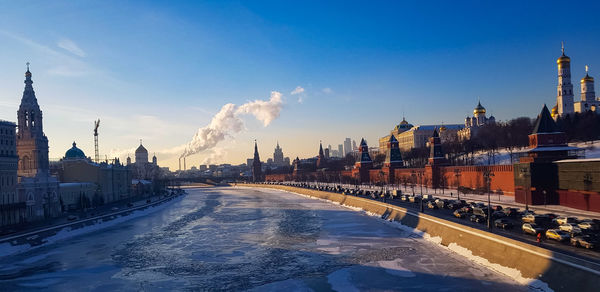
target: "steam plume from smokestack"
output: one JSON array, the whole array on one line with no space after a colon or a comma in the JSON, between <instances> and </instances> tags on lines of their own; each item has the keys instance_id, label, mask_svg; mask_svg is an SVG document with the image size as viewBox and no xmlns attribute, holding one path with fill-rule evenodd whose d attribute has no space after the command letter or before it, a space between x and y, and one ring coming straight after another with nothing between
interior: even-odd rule
<instances>
[{"instance_id":1,"label":"steam plume from smokestack","mask_svg":"<svg viewBox=\"0 0 600 292\"><path fill-rule=\"evenodd\" d=\"M192 140L185 145L184 153L179 157L183 158L214 147L228 136L240 132L244 127L244 122L238 117L243 114L251 114L258 120L262 122L264 126L268 126L272 121L278 117L283 105L281 92L272 91L269 101L261 100L256 100L237 106L231 103L224 105L207 126L198 129Z\"/></svg>"}]
</instances>

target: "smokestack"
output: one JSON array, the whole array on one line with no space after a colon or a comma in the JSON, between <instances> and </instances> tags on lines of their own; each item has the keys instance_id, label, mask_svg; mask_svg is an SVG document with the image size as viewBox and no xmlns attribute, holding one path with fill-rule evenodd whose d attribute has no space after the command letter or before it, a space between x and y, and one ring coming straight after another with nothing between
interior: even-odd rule
<instances>
[{"instance_id":1,"label":"smokestack","mask_svg":"<svg viewBox=\"0 0 600 292\"><path fill-rule=\"evenodd\" d=\"M179 171L181 171L181 156L179 159Z\"/></svg>"},{"instance_id":2,"label":"smokestack","mask_svg":"<svg viewBox=\"0 0 600 292\"><path fill-rule=\"evenodd\" d=\"M187 168L186 167L186 157L184 157L184 172Z\"/></svg>"}]
</instances>

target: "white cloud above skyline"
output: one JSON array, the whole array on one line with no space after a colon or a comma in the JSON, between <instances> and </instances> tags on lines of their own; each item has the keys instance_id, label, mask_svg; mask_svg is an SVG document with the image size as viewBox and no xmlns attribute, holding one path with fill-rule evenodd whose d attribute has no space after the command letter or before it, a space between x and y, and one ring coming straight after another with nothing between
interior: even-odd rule
<instances>
[{"instance_id":1,"label":"white cloud above skyline","mask_svg":"<svg viewBox=\"0 0 600 292\"><path fill-rule=\"evenodd\" d=\"M85 57L86 53L73 41L69 39L65 38L62 38L64 39L60 39L57 43L57 46L71 53L80 57Z\"/></svg>"}]
</instances>

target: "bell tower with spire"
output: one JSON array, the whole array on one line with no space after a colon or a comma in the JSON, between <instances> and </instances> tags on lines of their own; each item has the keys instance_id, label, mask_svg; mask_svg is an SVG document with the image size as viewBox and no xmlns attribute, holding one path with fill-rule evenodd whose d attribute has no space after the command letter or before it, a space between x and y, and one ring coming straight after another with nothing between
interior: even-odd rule
<instances>
[{"instance_id":1,"label":"bell tower with spire","mask_svg":"<svg viewBox=\"0 0 600 292\"><path fill-rule=\"evenodd\" d=\"M40 174L49 175L48 140L43 132L42 113L38 104L32 85L32 75L29 69L29 63L27 63L27 70L25 74L25 87L20 106L17 112L18 123L17 144L17 152L20 159L18 166L18 175L25 177L34 177Z\"/></svg>"},{"instance_id":2,"label":"bell tower with spire","mask_svg":"<svg viewBox=\"0 0 600 292\"><path fill-rule=\"evenodd\" d=\"M253 182L258 182L262 181L262 169L256 141L255 139L255 145L253 161L252 166L252 174Z\"/></svg>"},{"instance_id":3,"label":"bell tower with spire","mask_svg":"<svg viewBox=\"0 0 600 292\"><path fill-rule=\"evenodd\" d=\"M562 55L557 59L558 73L557 97L558 113L561 116L574 113L574 101L573 86L571 82L570 62L570 58L565 55L564 48L564 42L562 45Z\"/></svg>"}]
</instances>

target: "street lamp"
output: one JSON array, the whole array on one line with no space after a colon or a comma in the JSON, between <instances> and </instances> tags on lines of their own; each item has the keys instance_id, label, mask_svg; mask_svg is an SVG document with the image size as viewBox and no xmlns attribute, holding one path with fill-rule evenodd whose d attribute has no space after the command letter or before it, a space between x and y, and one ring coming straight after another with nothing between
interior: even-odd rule
<instances>
[{"instance_id":1,"label":"street lamp","mask_svg":"<svg viewBox=\"0 0 600 292\"><path fill-rule=\"evenodd\" d=\"M457 197L459 201L460 199L460 190L459 192L460 186L460 182L461 170L457 168L453 170L454 171L456 179L457 191Z\"/></svg>"},{"instance_id":2,"label":"street lamp","mask_svg":"<svg viewBox=\"0 0 600 292\"><path fill-rule=\"evenodd\" d=\"M520 176L524 178L526 183L527 188L525 188L525 198L526 206L525 208L528 212L528 191L532 190L531 189L531 187L529 185L529 180L526 178L530 176L530 174L527 168L520 168Z\"/></svg>"},{"instance_id":3,"label":"street lamp","mask_svg":"<svg viewBox=\"0 0 600 292\"><path fill-rule=\"evenodd\" d=\"M487 185L488 201L488 217L487 219L488 229L492 229L491 218L491 201L490 197L491 193L491 179L494 175L494 173L490 170L485 170L483 174L485 181Z\"/></svg>"},{"instance_id":4,"label":"street lamp","mask_svg":"<svg viewBox=\"0 0 600 292\"><path fill-rule=\"evenodd\" d=\"M424 208L423 201L424 197L423 192L423 185L422 181L423 173L424 172L420 171L417 173L418 175L421 187L421 191L420 206L420 211L423 212L424 212Z\"/></svg>"}]
</instances>

